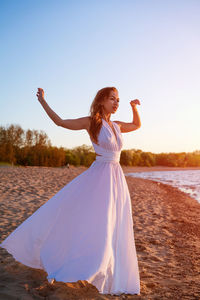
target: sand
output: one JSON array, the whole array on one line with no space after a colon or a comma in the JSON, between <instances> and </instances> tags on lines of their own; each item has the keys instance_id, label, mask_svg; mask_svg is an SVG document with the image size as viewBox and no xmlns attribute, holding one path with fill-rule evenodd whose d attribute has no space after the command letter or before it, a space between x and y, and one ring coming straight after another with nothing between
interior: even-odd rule
<instances>
[{"instance_id":1,"label":"sand","mask_svg":"<svg viewBox=\"0 0 200 300\"><path fill-rule=\"evenodd\" d=\"M27 300L32 299L48 299L52 300L61 299L151 299L200 299L200 204L186 194L173 187L164 184L138 178L127 177L126 178L131 196L133 216L135 240L138 257L141 283L141 295L131 295L123 294L119 296L103 295L99 294L97 288L85 281L79 281L72 283L55 282L52 286L46 279L47 272L27 267L15 261L5 249L0 248L0 300L17 299ZM0 237L1 241L38 208L49 199L60 189L75 177L87 169L86 167L56 168L34 167L2 167L0 171L0 201L1 205L0 216ZM145 168L123 167L124 173L140 171L145 171ZM146 169L152 172L152 167Z\"/></svg>"}]
</instances>

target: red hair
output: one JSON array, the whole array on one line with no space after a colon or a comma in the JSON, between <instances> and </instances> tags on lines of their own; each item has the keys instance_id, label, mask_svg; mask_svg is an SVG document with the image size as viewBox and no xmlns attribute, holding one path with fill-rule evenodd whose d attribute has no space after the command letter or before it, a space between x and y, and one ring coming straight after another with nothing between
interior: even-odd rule
<instances>
[{"instance_id":1,"label":"red hair","mask_svg":"<svg viewBox=\"0 0 200 300\"><path fill-rule=\"evenodd\" d=\"M97 92L97 93L90 107L90 116L91 120L89 130L90 135L92 140L97 144L98 144L98 136L102 125L103 109L103 101L109 97L111 91L116 91L117 93L117 89L114 87L106 87L101 89Z\"/></svg>"}]
</instances>

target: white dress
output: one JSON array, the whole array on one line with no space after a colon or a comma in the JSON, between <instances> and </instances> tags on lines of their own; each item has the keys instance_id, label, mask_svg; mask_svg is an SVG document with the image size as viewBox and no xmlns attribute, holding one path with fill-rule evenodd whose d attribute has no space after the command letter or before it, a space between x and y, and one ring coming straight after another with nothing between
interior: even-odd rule
<instances>
[{"instance_id":1,"label":"white dress","mask_svg":"<svg viewBox=\"0 0 200 300\"><path fill-rule=\"evenodd\" d=\"M98 137L99 145L92 142L95 152L99 154L89 168L67 184L12 232L0 245L8 251L18 261L33 268L43 269L47 272L49 281L53 280L65 282L75 282L79 280L86 280L97 288L101 294L119 294L123 293L140 294L140 281L138 263L134 238L131 200L126 180L122 169L119 163L120 154L123 142L121 131L117 123L112 122L116 136L108 123L102 118L102 126Z\"/></svg>"}]
</instances>

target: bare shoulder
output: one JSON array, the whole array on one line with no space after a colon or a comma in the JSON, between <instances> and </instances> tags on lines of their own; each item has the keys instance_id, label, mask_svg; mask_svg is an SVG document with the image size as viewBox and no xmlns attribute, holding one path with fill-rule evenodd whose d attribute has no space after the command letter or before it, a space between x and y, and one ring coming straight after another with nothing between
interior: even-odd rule
<instances>
[{"instance_id":1,"label":"bare shoulder","mask_svg":"<svg viewBox=\"0 0 200 300\"><path fill-rule=\"evenodd\" d=\"M116 122L119 127L121 131L121 126L122 124L121 123L123 122L117 121L113 121L115 124Z\"/></svg>"},{"instance_id":2,"label":"bare shoulder","mask_svg":"<svg viewBox=\"0 0 200 300\"><path fill-rule=\"evenodd\" d=\"M87 117L83 117L83 119L85 127L86 130L89 131L89 129L91 121L91 117L89 116L85 116Z\"/></svg>"},{"instance_id":3,"label":"bare shoulder","mask_svg":"<svg viewBox=\"0 0 200 300\"><path fill-rule=\"evenodd\" d=\"M86 129L88 131L90 126L91 118L90 116L86 116L84 117L78 118L77 120L80 125L82 128L82 129Z\"/></svg>"},{"instance_id":4,"label":"bare shoulder","mask_svg":"<svg viewBox=\"0 0 200 300\"><path fill-rule=\"evenodd\" d=\"M112 122L117 123L121 130L121 123L123 122L118 121L114 121Z\"/></svg>"},{"instance_id":5,"label":"bare shoulder","mask_svg":"<svg viewBox=\"0 0 200 300\"><path fill-rule=\"evenodd\" d=\"M139 128L141 127L139 126L138 126L131 122L130 123L119 121L115 121L113 122L117 123L120 128L120 131L123 133L130 132L138 129Z\"/></svg>"}]
</instances>

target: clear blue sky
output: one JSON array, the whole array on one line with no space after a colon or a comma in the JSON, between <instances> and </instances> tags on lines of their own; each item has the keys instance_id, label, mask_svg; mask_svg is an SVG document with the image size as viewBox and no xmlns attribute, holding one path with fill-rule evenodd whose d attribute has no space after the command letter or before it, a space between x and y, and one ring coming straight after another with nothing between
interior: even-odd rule
<instances>
[{"instance_id":1,"label":"clear blue sky","mask_svg":"<svg viewBox=\"0 0 200 300\"><path fill-rule=\"evenodd\" d=\"M0 83L1 87L0 106L0 125L19 124L24 129L41 129L47 133L53 145L71 148L83 144L92 145L86 130L74 131L57 127L47 115L38 101L36 95L38 86L44 89L46 101L54 111L64 119L88 116L91 102L99 89L108 86L114 86L119 90L120 104L117 113L111 116L111 120L118 120L126 122L132 121L132 112L129 101L138 98L142 104L138 108L142 124L141 129L127 133L123 133L124 143L123 149L129 149L133 148L156 153L165 152L189 152L200 149L200 0L131 0L90 0L78 1L42 0L12 1L0 1Z\"/></svg>"}]
</instances>

